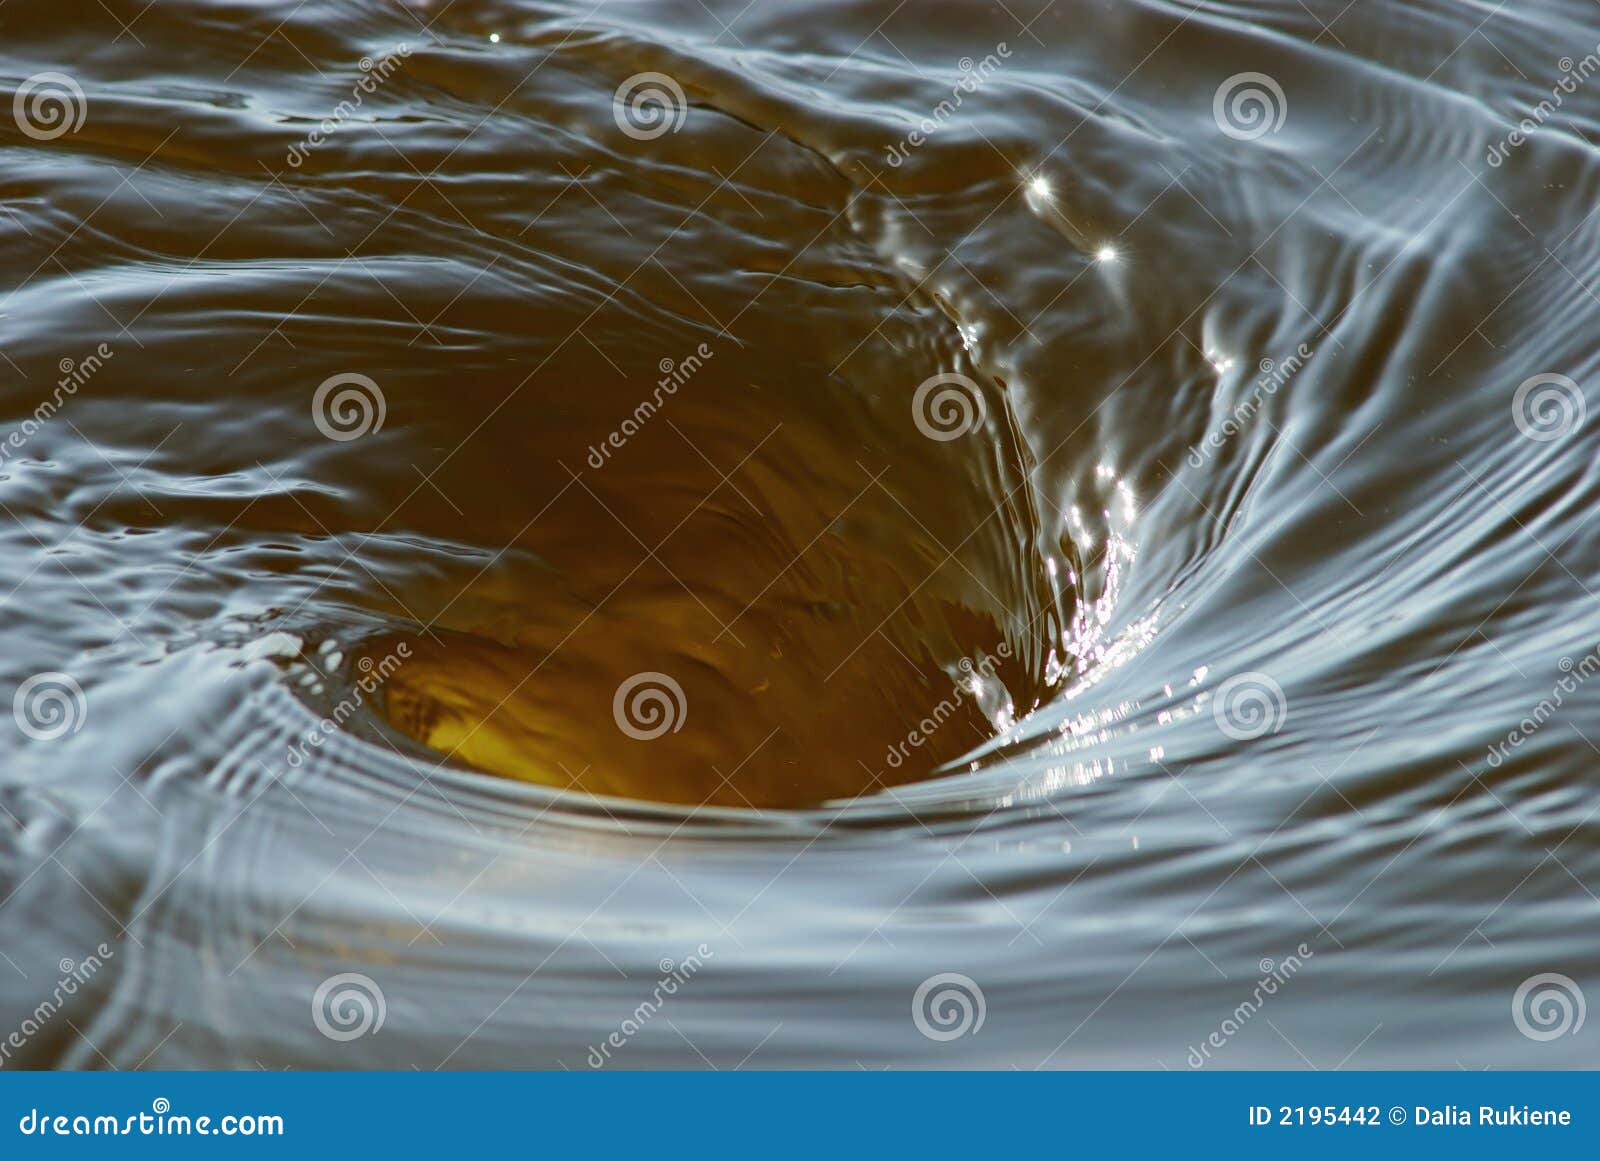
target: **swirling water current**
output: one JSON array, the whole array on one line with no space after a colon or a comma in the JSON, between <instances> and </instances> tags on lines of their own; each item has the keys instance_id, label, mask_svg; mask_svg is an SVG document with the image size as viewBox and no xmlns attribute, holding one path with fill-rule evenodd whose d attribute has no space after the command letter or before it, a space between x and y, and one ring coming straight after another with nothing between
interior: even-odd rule
<instances>
[{"instance_id":1,"label":"swirling water current","mask_svg":"<svg viewBox=\"0 0 1600 1161\"><path fill-rule=\"evenodd\" d=\"M1583 1023L1583 990L1600 997L1600 535L1592 525L1600 356L1600 14L1589 0L891 3L887 0L532 3L521 0L7 0L0 8L0 686L14 710L0 737L0 1036L23 1030L2 1063L39 1067L1528 1067L1594 1064L1600 1022Z\"/></svg>"}]
</instances>

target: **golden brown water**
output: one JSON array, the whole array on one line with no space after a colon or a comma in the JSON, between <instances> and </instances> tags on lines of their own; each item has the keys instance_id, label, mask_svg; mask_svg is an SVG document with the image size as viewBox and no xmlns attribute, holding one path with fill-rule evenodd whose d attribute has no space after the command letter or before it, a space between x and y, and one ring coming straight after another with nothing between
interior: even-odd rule
<instances>
[{"instance_id":1,"label":"golden brown water","mask_svg":"<svg viewBox=\"0 0 1600 1161\"><path fill-rule=\"evenodd\" d=\"M466 532L480 541L479 513L504 514L504 488L540 508L508 548L533 563L460 592L412 645L412 657L384 686L384 712L405 733L480 768L549 785L694 805L795 806L857 796L923 776L993 737L995 716L1048 696L1043 657L1061 620L1015 507L984 509L985 482L1021 478L1007 430L997 424L994 462L963 495L958 456L911 430L922 449L892 431L899 399L881 405L838 380L824 393L825 369L766 370L705 345L703 364L622 446L588 460L571 455L575 442L659 393L592 365L552 373L574 402L517 437L513 465L488 491L452 490ZM951 704L934 729L907 736L940 703ZM395 646L387 636L367 645L366 655L381 657Z\"/></svg>"},{"instance_id":2,"label":"golden brown water","mask_svg":"<svg viewBox=\"0 0 1600 1161\"><path fill-rule=\"evenodd\" d=\"M1594 992L1600 885L1600 649L1594 384L1600 377L1600 26L1592 0L1117 0L916 1L2 0L0 14L0 660L14 728L0 731L0 1039L32 1014L62 961L107 943L109 968L6 1064L583 1068L664 970L704 944L706 968L606 1066L1534 1066L1593 1062L1600 1022L1542 1041L1512 1019L1520 985L1554 972ZM356 972L387 1000L381 1035L329 1038L322 986ZM981 1034L932 1038L912 1006L953 972L987 1005ZM1294 954L1305 968L1213 1058L1191 1060L1268 969Z\"/></svg>"}]
</instances>

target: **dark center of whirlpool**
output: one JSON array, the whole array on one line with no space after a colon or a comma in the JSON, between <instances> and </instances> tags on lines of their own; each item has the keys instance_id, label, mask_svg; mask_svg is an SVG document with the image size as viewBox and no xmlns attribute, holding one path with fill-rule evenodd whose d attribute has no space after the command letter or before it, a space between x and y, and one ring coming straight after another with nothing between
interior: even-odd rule
<instances>
[{"instance_id":1,"label":"dark center of whirlpool","mask_svg":"<svg viewBox=\"0 0 1600 1161\"><path fill-rule=\"evenodd\" d=\"M402 733L476 769L556 787L697 806L794 807L858 797L942 772L1043 701L1071 670L1060 643L1075 610L1076 556L1058 507L1041 501L1006 347L1026 337L942 248L981 221L970 198L950 196L937 169L904 170L891 194L858 149L831 142L839 127L803 103L775 102L731 70L698 75L665 132L624 102L613 126L547 143L569 180L531 222L482 221L495 235L463 241L488 256L562 270L562 291L536 288L456 324L476 346L454 366L384 367L390 425L446 452L389 522L470 546L472 565L414 570L375 603L403 623L365 643L365 655L382 657L404 638L411 656L383 683L382 714ZM1091 241L1030 201L1024 173L997 154L971 171L1027 235L1008 245L1051 245L1070 272L1092 267ZM571 53L611 68L604 45L572 45ZM596 200L622 229L594 232ZM957 204L970 219L934 225Z\"/></svg>"},{"instance_id":2,"label":"dark center of whirlpool","mask_svg":"<svg viewBox=\"0 0 1600 1161\"><path fill-rule=\"evenodd\" d=\"M1004 423L966 433L961 445L926 437L913 418L902 383L877 395L776 355L765 361L701 345L677 384L620 378L597 360L571 370L563 402L520 435L503 477L516 494L540 498L537 512L492 576L451 601L434 629L370 639L363 656L378 660L405 644L406 659L384 680L381 704L388 721L410 737L484 771L557 787L683 804L768 808L850 799L929 775L980 745L1047 693L1051 635L1063 624L1061 600L1033 549L1021 472ZM491 491L459 498L470 530L473 510L500 511L510 500ZM1005 404L964 395L944 401L972 420ZM950 386L961 394L977 389L975 373Z\"/></svg>"}]
</instances>

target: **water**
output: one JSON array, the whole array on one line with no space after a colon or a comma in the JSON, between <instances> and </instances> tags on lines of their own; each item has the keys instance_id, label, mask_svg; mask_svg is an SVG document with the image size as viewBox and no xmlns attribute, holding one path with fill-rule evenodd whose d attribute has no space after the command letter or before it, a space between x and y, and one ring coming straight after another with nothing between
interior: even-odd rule
<instances>
[{"instance_id":1,"label":"water","mask_svg":"<svg viewBox=\"0 0 1600 1161\"><path fill-rule=\"evenodd\" d=\"M1577 1008L1600 979L1600 859L1594 429L1583 416L1595 376L1600 19L1591 4L1365 3L882 4L165 3L10 0L0 12L3 180L3 686L16 695L0 778L0 1026L25 1033L5 1063L80 1067L1539 1066L1594 1064L1597 1030Z\"/></svg>"}]
</instances>

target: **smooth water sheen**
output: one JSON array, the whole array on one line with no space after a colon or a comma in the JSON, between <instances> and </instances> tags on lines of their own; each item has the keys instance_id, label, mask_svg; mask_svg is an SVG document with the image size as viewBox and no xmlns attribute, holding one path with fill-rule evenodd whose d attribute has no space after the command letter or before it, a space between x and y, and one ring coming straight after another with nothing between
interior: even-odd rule
<instances>
[{"instance_id":1,"label":"smooth water sheen","mask_svg":"<svg viewBox=\"0 0 1600 1161\"><path fill-rule=\"evenodd\" d=\"M980 3L423 0L7 0L0 8L0 425L0 666L17 728L0 732L0 1035L30 1025L3 1063L83 1067L1540 1066L1595 1064L1600 1022L1581 1023L1582 988L1600 999L1600 626L1593 393L1600 356L1600 13L1589 0ZM93 956L94 974L42 1020L36 1006Z\"/></svg>"}]
</instances>

